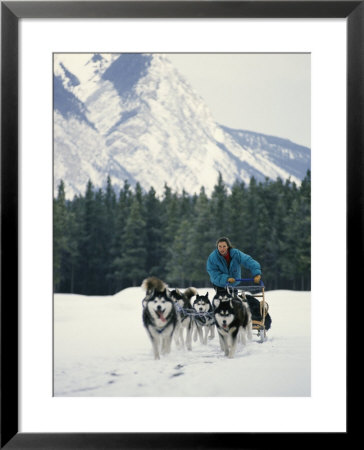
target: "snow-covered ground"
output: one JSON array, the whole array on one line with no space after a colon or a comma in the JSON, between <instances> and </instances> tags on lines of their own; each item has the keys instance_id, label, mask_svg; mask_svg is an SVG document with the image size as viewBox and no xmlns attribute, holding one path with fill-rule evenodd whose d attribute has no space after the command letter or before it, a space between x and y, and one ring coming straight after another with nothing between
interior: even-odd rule
<instances>
[{"instance_id":1,"label":"snow-covered ground","mask_svg":"<svg viewBox=\"0 0 364 450\"><path fill-rule=\"evenodd\" d=\"M142 323L142 300L145 292L140 288L128 288L113 296L93 297L57 293L54 297L54 395L69 397L87 396L108 397L112 396L131 397L215 397L306 397L311 395L311 297L310 292L284 291L267 291L266 296L273 325L268 332L268 340L261 344L254 331L253 340L245 347L239 346L234 359L228 359L222 353L217 336L205 346L198 341L193 343L192 351L178 349L173 342L171 353L154 361L151 344ZM212 297L213 289L199 289L200 293L210 292Z\"/></svg>"}]
</instances>

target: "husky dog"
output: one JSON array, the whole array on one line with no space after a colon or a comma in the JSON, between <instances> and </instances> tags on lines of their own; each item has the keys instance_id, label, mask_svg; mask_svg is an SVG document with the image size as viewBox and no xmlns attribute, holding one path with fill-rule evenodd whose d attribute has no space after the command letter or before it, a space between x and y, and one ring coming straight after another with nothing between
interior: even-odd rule
<instances>
[{"instance_id":1,"label":"husky dog","mask_svg":"<svg viewBox=\"0 0 364 450\"><path fill-rule=\"evenodd\" d=\"M206 295L197 295L193 303L193 307L195 311L194 318L195 325L194 340L196 342L198 333L200 341L203 345L207 345L207 339L213 339L215 336L215 322L213 314L213 308L210 301L207 292ZM205 333L202 331L205 330Z\"/></svg>"},{"instance_id":2,"label":"husky dog","mask_svg":"<svg viewBox=\"0 0 364 450\"><path fill-rule=\"evenodd\" d=\"M219 336L221 348L229 358L233 358L235 354L238 341L239 333L241 334L241 337L244 344L246 343L246 336L249 319L249 314L248 309L239 298L228 295L215 295L213 301L215 322Z\"/></svg>"},{"instance_id":3,"label":"husky dog","mask_svg":"<svg viewBox=\"0 0 364 450\"><path fill-rule=\"evenodd\" d=\"M146 297L142 300L143 310L143 323L151 340L155 359L160 359L160 353L165 354L170 353L172 337L177 324L177 315L175 310L174 303L167 288L166 284L162 281L155 277L149 277L143 281L142 286L146 292Z\"/></svg>"},{"instance_id":4,"label":"husky dog","mask_svg":"<svg viewBox=\"0 0 364 450\"><path fill-rule=\"evenodd\" d=\"M177 289L172 290L170 294L175 303L177 313L177 317L178 321L174 335L175 341L177 346L182 346L183 349L186 342L186 350L192 350L192 339L193 321L193 317L191 314L192 308L190 300L193 296L197 294L197 290L192 287L188 287L183 293ZM186 330L186 341L184 341L184 330Z\"/></svg>"}]
</instances>

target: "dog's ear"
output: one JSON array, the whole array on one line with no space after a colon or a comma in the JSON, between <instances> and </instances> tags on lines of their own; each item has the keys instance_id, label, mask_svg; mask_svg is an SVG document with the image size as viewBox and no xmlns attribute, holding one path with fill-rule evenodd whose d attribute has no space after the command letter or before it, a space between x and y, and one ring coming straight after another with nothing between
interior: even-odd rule
<instances>
[{"instance_id":1,"label":"dog's ear","mask_svg":"<svg viewBox=\"0 0 364 450\"><path fill-rule=\"evenodd\" d=\"M218 298L214 298L213 301L213 305L216 309L220 304L221 300L219 296Z\"/></svg>"},{"instance_id":2,"label":"dog's ear","mask_svg":"<svg viewBox=\"0 0 364 450\"><path fill-rule=\"evenodd\" d=\"M147 304L147 298L144 298L142 302L143 309L144 308L146 308Z\"/></svg>"},{"instance_id":3,"label":"dog's ear","mask_svg":"<svg viewBox=\"0 0 364 450\"><path fill-rule=\"evenodd\" d=\"M207 299L209 295L208 293L208 291L205 296Z\"/></svg>"}]
</instances>

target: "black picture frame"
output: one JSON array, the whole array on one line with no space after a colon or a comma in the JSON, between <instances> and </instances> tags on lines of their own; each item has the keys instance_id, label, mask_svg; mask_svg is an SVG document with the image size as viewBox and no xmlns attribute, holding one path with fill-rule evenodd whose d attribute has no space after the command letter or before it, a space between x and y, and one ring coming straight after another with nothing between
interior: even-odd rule
<instances>
[{"instance_id":1,"label":"black picture frame","mask_svg":"<svg viewBox=\"0 0 364 450\"><path fill-rule=\"evenodd\" d=\"M18 94L18 22L23 18L200 18L345 18L347 22L347 226L347 255L346 268L351 280L360 280L363 272L363 205L364 83L364 1L257 1L85 1L59 2L7 1L1 2L1 448L16 449L115 449L170 448L174 449L197 448L258 448L269 445L273 438L279 438L285 447L297 441L297 434L262 433L46 433L18 433L18 373L19 369L18 360L18 262ZM321 433L315 433L314 441L308 432L299 436L299 444L318 443ZM335 442L340 445L351 433L348 417L347 433L335 433ZM348 282L347 289L347 299L351 296L356 286ZM327 443L327 434L323 433L322 440Z\"/></svg>"}]
</instances>

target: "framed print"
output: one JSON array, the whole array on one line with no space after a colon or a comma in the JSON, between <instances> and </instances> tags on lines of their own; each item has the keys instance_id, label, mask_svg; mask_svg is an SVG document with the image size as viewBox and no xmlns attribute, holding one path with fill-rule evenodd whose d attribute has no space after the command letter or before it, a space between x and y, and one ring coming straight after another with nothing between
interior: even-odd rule
<instances>
[{"instance_id":1,"label":"framed print","mask_svg":"<svg viewBox=\"0 0 364 450\"><path fill-rule=\"evenodd\" d=\"M2 60L1 65L1 203L2 211L1 268L1 446L5 448L133 448L162 447L236 448L266 445L271 439L304 440L335 432L335 439L344 440L348 435L346 413L346 299L355 294L350 280L360 279L363 265L353 254L362 251L363 91L363 33L364 7L361 1L307 1L201 2L197 1L25 2L10 1L1 3ZM195 389L184 395L163 394L158 378L168 378L178 385L184 371L183 365L174 363L172 373L164 373L160 366L150 366L150 380L142 379L138 382L139 396L129 388L121 395L108 394L121 378L135 376L148 361L131 361L125 373L114 367L107 367L95 359L93 367L105 389L92 382L86 386L75 381L75 376L91 377L90 366L83 366L76 349L59 331L62 327L78 336L95 334L100 326L99 301L96 308L87 312L92 320L86 334L85 321L70 323L63 307L71 300L73 309L82 310L82 298L61 297L52 305L53 287L87 295L98 295L90 286L95 277L82 284L80 274L75 281L69 261L65 272L54 275L52 265L56 255L52 247L54 179L59 183L66 172L84 170L73 162L59 172L52 166L60 154L57 145L59 136L72 147L79 136L91 135L88 163L97 155L92 167L107 165L115 172L121 160L105 161L102 147L104 140L96 131L105 128L106 116L100 117L95 103L111 106L106 115L120 114L105 134L108 141L126 142L126 129L122 127L146 99L134 97L123 116L113 103L116 93L121 97L128 91L137 70L145 74L146 68L167 70L166 54L183 70L187 62L176 56L197 54L211 73L215 65L228 66L229 61L219 57L230 54L235 66L238 55L282 55L281 70L290 54L302 55L306 73L311 72L311 117L313 158L312 231L312 287L302 276L299 280L304 289L312 292L312 309L304 310L312 326L312 345L305 341L305 355L312 353L312 363L297 375L298 341L290 342L293 348L286 371L285 390L266 391L280 381L272 368L270 380L255 367L251 374L251 389L262 379L262 389L234 396L231 390L221 390L222 394L196 394L207 370L195 372ZM239 382L239 374L232 372L231 360L222 358L219 376L226 385ZM116 86L113 73L122 53L133 70L125 74ZM88 128L71 129L75 123L66 119L70 102ZM82 84L84 72L76 65L82 59L95 76L93 88ZM179 79L173 78L174 94L170 90L163 100L163 107L182 90ZM162 118L161 104L156 106L150 84L155 72L150 72L149 84L142 86ZM336 339L334 352L331 325L342 320L341 337ZM108 318L109 329L100 332L111 337L118 324L112 322L114 311L110 308ZM134 154L124 167L138 181ZM113 289L141 285L138 276L129 280ZM74 356L71 369L57 358L61 354ZM121 268L129 265L134 255L126 251L126 261L116 259ZM179 133L170 126L170 152ZM93 359L93 353L84 341L81 353ZM278 338L271 346L279 347L276 360L285 351ZM334 409L327 406L334 389L336 402ZM300 382L301 390L291 389L293 377ZM287 322L286 331L295 330L299 334L298 326ZM72 193L82 202L83 198L75 184ZM91 348L110 344L94 339ZM150 139L158 140L158 122ZM62 228L63 213L60 209L57 225ZM226 174L238 160L231 158ZM154 381L158 389L144 386ZM202 78L206 76L202 69L195 70ZM115 346L109 353L116 355L119 347ZM96 79L103 65L102 80ZM222 144L213 151L226 151ZM182 279L181 271L176 271L176 279ZM143 146L151 153L144 136ZM175 113L167 118L171 122L177 117ZM191 59L188 64L195 69L196 63ZM58 329L51 321L56 316ZM217 167L223 158L218 154ZM129 230L136 231L134 221ZM184 100L190 94L183 90Z\"/></svg>"},{"instance_id":2,"label":"framed print","mask_svg":"<svg viewBox=\"0 0 364 450\"><path fill-rule=\"evenodd\" d=\"M309 303L310 279L309 268L310 226L300 226L301 255L295 259L307 258L308 265L290 281L283 257L277 256L278 245L271 251L266 247L272 233L283 241L308 212L310 157L309 144L310 55L304 53L286 54L198 53L58 53L53 54L54 72L54 194L56 198L54 220L54 330L54 397L310 397L310 308L297 311L293 337L289 333L289 325L285 320L283 328L298 363L293 365L288 350L277 368L272 338L253 353L261 351L266 365L271 371L269 380L253 382L247 374L259 371L253 361L242 357L231 366L230 383L222 387L221 381L226 369L216 337L212 305L214 293L207 278L205 259L217 237L227 235L234 246L257 258L265 269L263 284L270 287L269 297L262 287L238 287L256 293L249 308L253 310L259 297L270 305L265 318L267 325L260 334L257 313L246 328L249 339L261 341L269 330L273 312L284 297L282 291L273 299L278 286L290 288L287 303L301 304L293 292L299 285ZM174 317L172 309L162 313L162 338L166 322L176 326L167 359L163 358L155 344L155 359L164 359L155 365L150 360L148 336L140 323L140 300L144 293L140 286L156 282L161 287L167 279L171 296L183 304ZM274 195L274 188L297 195L293 185L260 184L257 193L250 179L253 173L259 182L264 184L266 173L272 179L288 171L293 182L303 186L297 193L301 197L303 214L295 213L296 224L285 230L279 201ZM233 119L251 129L272 129L271 134L289 136L295 129L292 116L306 139L306 145L297 145L304 137L291 137L295 145L265 136L217 126L215 119L225 109L230 118L222 118L218 122L232 125ZM213 115L199 95L208 84L213 85L211 98L216 100L216 85L225 90ZM250 203L249 195L259 196L257 203L264 206L254 218L250 207L249 222L262 224L259 231L238 219ZM144 315L144 323L153 328L154 300L152 296ZM104 208L105 224L92 214L92 205ZM58 247L62 240L68 240L75 251L74 255ZM293 159L284 160L284 154L293 152L299 162L290 173ZM285 130L273 132L274 116ZM282 217L281 234L271 228ZM245 182L244 187L230 185L237 177ZM270 203L265 204L262 191L271 193ZM75 105L85 105L87 120ZM277 257L269 265L263 261L273 254ZM292 380L283 384L276 382L280 378ZM195 90L185 79L194 79ZM236 353L233 346L229 356L232 360ZM276 316L275 334L281 320ZM295 344L298 333L301 352ZM78 102L68 104L77 94ZM239 208L239 192L244 198ZM263 177L262 166L269 166ZM252 76L247 70L257 67ZM287 198L284 211L290 210ZM263 213L269 209L269 220ZM86 271L85 260L91 264Z\"/></svg>"}]
</instances>

